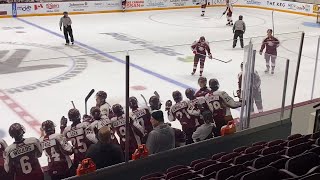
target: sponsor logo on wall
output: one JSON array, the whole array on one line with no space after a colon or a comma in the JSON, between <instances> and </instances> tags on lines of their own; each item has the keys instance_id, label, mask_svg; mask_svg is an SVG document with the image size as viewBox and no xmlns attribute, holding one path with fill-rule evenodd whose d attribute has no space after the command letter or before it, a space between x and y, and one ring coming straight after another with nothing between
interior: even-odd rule
<instances>
[{"instance_id":1,"label":"sponsor logo on wall","mask_svg":"<svg viewBox=\"0 0 320 180\"><path fill-rule=\"evenodd\" d=\"M246 4L255 5L261 5L261 2L260 1L252 0L245 0Z\"/></svg>"},{"instance_id":2,"label":"sponsor logo on wall","mask_svg":"<svg viewBox=\"0 0 320 180\"><path fill-rule=\"evenodd\" d=\"M144 7L144 0L137 0L135 1L127 1L126 7L129 8L137 8Z\"/></svg>"},{"instance_id":3,"label":"sponsor logo on wall","mask_svg":"<svg viewBox=\"0 0 320 180\"><path fill-rule=\"evenodd\" d=\"M106 2L105 7L109 7L107 8L114 7L120 7L120 2Z\"/></svg>"},{"instance_id":4,"label":"sponsor logo on wall","mask_svg":"<svg viewBox=\"0 0 320 180\"><path fill-rule=\"evenodd\" d=\"M146 3L146 7L167 7L166 3L168 1L166 0L146 0L145 5Z\"/></svg>"},{"instance_id":5,"label":"sponsor logo on wall","mask_svg":"<svg viewBox=\"0 0 320 180\"><path fill-rule=\"evenodd\" d=\"M33 9L32 8L30 5L18 5L18 3L16 9L19 11L29 12Z\"/></svg>"},{"instance_id":6,"label":"sponsor logo on wall","mask_svg":"<svg viewBox=\"0 0 320 180\"><path fill-rule=\"evenodd\" d=\"M286 3L282 2L281 2L267 1L267 5L269 6L280 7L286 7Z\"/></svg>"},{"instance_id":7,"label":"sponsor logo on wall","mask_svg":"<svg viewBox=\"0 0 320 180\"><path fill-rule=\"evenodd\" d=\"M49 12L59 12L60 11L60 7L59 4L55 3L47 3L46 6L46 11Z\"/></svg>"},{"instance_id":8,"label":"sponsor logo on wall","mask_svg":"<svg viewBox=\"0 0 320 180\"><path fill-rule=\"evenodd\" d=\"M302 4L288 3L288 9L292 10L296 10L301 11L310 12L311 8L311 5L306 4Z\"/></svg>"},{"instance_id":9,"label":"sponsor logo on wall","mask_svg":"<svg viewBox=\"0 0 320 180\"><path fill-rule=\"evenodd\" d=\"M212 3L213 4L225 4L225 0L213 0Z\"/></svg>"},{"instance_id":10,"label":"sponsor logo on wall","mask_svg":"<svg viewBox=\"0 0 320 180\"><path fill-rule=\"evenodd\" d=\"M86 2L77 2L73 3L69 3L69 8L70 8L74 11L85 11L87 9L88 5L88 3Z\"/></svg>"},{"instance_id":11,"label":"sponsor logo on wall","mask_svg":"<svg viewBox=\"0 0 320 180\"><path fill-rule=\"evenodd\" d=\"M169 0L172 5L175 6L186 6L187 2L189 1L187 0Z\"/></svg>"},{"instance_id":12,"label":"sponsor logo on wall","mask_svg":"<svg viewBox=\"0 0 320 180\"><path fill-rule=\"evenodd\" d=\"M35 4L34 6L34 10L37 10L35 11L42 9L43 9L43 4Z\"/></svg>"},{"instance_id":13,"label":"sponsor logo on wall","mask_svg":"<svg viewBox=\"0 0 320 180\"><path fill-rule=\"evenodd\" d=\"M0 15L7 15L7 11L0 11Z\"/></svg>"}]
</instances>

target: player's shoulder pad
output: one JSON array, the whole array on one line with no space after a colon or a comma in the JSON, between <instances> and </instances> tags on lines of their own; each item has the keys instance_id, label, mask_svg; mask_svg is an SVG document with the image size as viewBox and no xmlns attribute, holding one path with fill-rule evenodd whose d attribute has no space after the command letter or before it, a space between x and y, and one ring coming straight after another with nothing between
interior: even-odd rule
<instances>
[{"instance_id":1,"label":"player's shoulder pad","mask_svg":"<svg viewBox=\"0 0 320 180\"><path fill-rule=\"evenodd\" d=\"M56 134L51 134L49 137L49 139L61 139L63 136L60 134L54 133Z\"/></svg>"},{"instance_id":2,"label":"player's shoulder pad","mask_svg":"<svg viewBox=\"0 0 320 180\"><path fill-rule=\"evenodd\" d=\"M5 140L4 139L0 139L0 143L2 147L6 148L7 146L7 144Z\"/></svg>"},{"instance_id":3,"label":"player's shoulder pad","mask_svg":"<svg viewBox=\"0 0 320 180\"><path fill-rule=\"evenodd\" d=\"M26 144L39 143L40 142L39 139L38 139L34 137L29 137L31 138L26 138L24 141L25 145Z\"/></svg>"}]
</instances>

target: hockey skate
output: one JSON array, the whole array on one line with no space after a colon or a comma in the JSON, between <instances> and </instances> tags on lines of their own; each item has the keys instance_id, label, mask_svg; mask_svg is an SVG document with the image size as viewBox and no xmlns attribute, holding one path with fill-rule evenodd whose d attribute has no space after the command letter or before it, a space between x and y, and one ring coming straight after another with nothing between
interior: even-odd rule
<instances>
[{"instance_id":1,"label":"hockey skate","mask_svg":"<svg viewBox=\"0 0 320 180\"><path fill-rule=\"evenodd\" d=\"M195 73L196 72L192 72L191 75L194 75Z\"/></svg>"},{"instance_id":2,"label":"hockey skate","mask_svg":"<svg viewBox=\"0 0 320 180\"><path fill-rule=\"evenodd\" d=\"M263 72L268 73L269 73L269 68L268 68Z\"/></svg>"},{"instance_id":3,"label":"hockey skate","mask_svg":"<svg viewBox=\"0 0 320 180\"><path fill-rule=\"evenodd\" d=\"M271 74L274 74L274 70L271 70Z\"/></svg>"},{"instance_id":4,"label":"hockey skate","mask_svg":"<svg viewBox=\"0 0 320 180\"><path fill-rule=\"evenodd\" d=\"M69 43L65 43L65 45L69 45Z\"/></svg>"},{"instance_id":5,"label":"hockey skate","mask_svg":"<svg viewBox=\"0 0 320 180\"><path fill-rule=\"evenodd\" d=\"M202 18L204 15L205 14L201 14Z\"/></svg>"}]
</instances>

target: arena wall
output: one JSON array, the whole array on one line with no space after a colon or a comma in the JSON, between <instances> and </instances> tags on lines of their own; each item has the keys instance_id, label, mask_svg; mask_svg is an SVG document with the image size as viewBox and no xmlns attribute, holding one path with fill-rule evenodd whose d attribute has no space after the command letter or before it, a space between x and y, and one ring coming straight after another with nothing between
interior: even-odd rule
<instances>
[{"instance_id":1,"label":"arena wall","mask_svg":"<svg viewBox=\"0 0 320 180\"><path fill-rule=\"evenodd\" d=\"M105 0L103 1L83 1L61 2L32 3L23 3L1 4L0 7L0 17L14 17L37 16L60 15L65 11L67 11L71 14L82 14L103 13L122 12L121 0ZM276 0L234 0L234 6L236 7L255 8L279 11L289 13L311 16L317 16L316 12L319 10L319 6L315 4L300 3L296 2ZM196 4L197 0L127 0L127 11L137 11L160 10L194 8L200 8L200 6ZM225 2L224 0L207 0L210 7L224 6Z\"/></svg>"}]
</instances>

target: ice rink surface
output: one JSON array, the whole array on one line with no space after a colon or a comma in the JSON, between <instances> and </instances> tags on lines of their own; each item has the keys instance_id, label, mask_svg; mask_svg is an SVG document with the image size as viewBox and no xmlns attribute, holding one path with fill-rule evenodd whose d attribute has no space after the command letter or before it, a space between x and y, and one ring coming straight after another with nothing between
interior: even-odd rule
<instances>
[{"instance_id":1,"label":"ice rink surface","mask_svg":"<svg viewBox=\"0 0 320 180\"><path fill-rule=\"evenodd\" d=\"M155 90L160 94L162 103L171 98L171 94L175 89L183 93L187 87L198 88L197 82L199 71L194 76L190 75L193 64L190 46L193 41L204 35L209 42L214 57L225 60L233 59L229 64L207 59L204 72L204 76L208 78L217 78L220 82L220 89L225 91L231 95L237 90L237 75L240 70L240 64L244 58L244 51L238 46L232 49L232 28L226 25L226 17L221 17L224 7L207 8L206 17L200 17L200 9L192 9L102 14L78 15L71 15L74 35L76 42L74 46L66 46L58 25L60 16L35 17L0 19L0 115L1 119L0 136L10 144L12 140L8 134L8 127L15 122L22 123L26 128L26 137L32 136L39 137L40 122L51 118L59 127L60 118L72 107L70 101L73 100L77 108L84 114L84 98L91 89L107 91L108 95L108 102L112 104L119 103L123 105L125 100L125 54L130 54L131 66L130 79L131 95L137 97L140 104L144 105L140 94L143 94L148 100ZM274 12L274 24L276 37L282 42L278 50L278 57L275 75L264 74L265 64L263 56L257 55L256 62L256 68L262 79L262 92L264 109L269 110L280 107L281 101L286 58L290 60L290 66L287 99L290 99L298 54L301 32L305 31L306 35L300 73L296 102L310 99L313 73L319 29L313 17ZM239 15L243 15L247 26L245 45L249 42L251 36L255 49L259 50L262 40L266 35L267 29L272 28L272 11L234 7L233 20L237 20ZM89 108L95 105L94 96L88 103ZM320 93L320 88L316 87L315 92L317 98ZM240 114L236 109L233 113L236 118ZM180 128L179 122L174 122L173 126ZM42 162L46 164L44 158Z\"/></svg>"}]
</instances>

